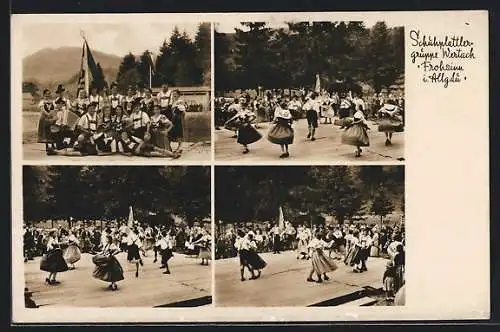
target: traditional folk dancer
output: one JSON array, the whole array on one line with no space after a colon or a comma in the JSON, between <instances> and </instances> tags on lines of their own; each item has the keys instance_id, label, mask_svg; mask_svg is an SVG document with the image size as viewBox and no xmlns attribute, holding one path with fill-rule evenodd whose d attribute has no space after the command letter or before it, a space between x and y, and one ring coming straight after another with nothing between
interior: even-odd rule
<instances>
[{"instance_id":1,"label":"traditional folk dancer","mask_svg":"<svg viewBox=\"0 0 500 332\"><path fill-rule=\"evenodd\" d=\"M74 111L78 116L82 116L86 113L86 109L90 101L86 94L85 90L80 90L78 98L73 101L72 108Z\"/></svg>"},{"instance_id":2,"label":"traditional folk dancer","mask_svg":"<svg viewBox=\"0 0 500 332\"><path fill-rule=\"evenodd\" d=\"M93 87L91 90L91 93L89 97L89 103L95 103L96 105L96 111L97 113L101 113L102 109L103 98L98 92L97 88Z\"/></svg>"},{"instance_id":3,"label":"traditional folk dancer","mask_svg":"<svg viewBox=\"0 0 500 332\"><path fill-rule=\"evenodd\" d=\"M65 112L69 112L66 108L66 102L61 98L59 98L54 101L56 112L56 118L55 122L51 124L50 129L50 139L53 143L52 147L47 150L47 154L51 155L55 154L53 150L61 150L68 146L72 142L73 132L67 128L64 123Z\"/></svg>"},{"instance_id":4,"label":"traditional folk dancer","mask_svg":"<svg viewBox=\"0 0 500 332\"><path fill-rule=\"evenodd\" d=\"M324 91L322 95L319 98L321 118L322 117L325 119L323 124L332 124L332 118L334 118L335 114L335 113L332 106L332 101L327 91Z\"/></svg>"},{"instance_id":5,"label":"traditional folk dancer","mask_svg":"<svg viewBox=\"0 0 500 332\"><path fill-rule=\"evenodd\" d=\"M328 243L324 241L324 237L323 234L317 233L314 237L310 242L308 246L310 249L310 253L312 260L312 267L308 276L307 281L321 283L325 280L330 280L326 273L334 271L338 268L333 259L326 257L323 250L329 248L332 244L332 242ZM318 280L315 280L312 278L314 273L316 273Z\"/></svg>"},{"instance_id":6,"label":"traditional folk dancer","mask_svg":"<svg viewBox=\"0 0 500 332\"><path fill-rule=\"evenodd\" d=\"M249 232L246 237L247 237L248 249L247 257L247 261L248 265L252 272L251 280L258 279L261 275L261 270L267 266L267 263L258 255L257 250L257 245L254 239L253 231L252 233ZM257 270L257 275L255 276L253 271Z\"/></svg>"},{"instance_id":7,"label":"traditional folk dancer","mask_svg":"<svg viewBox=\"0 0 500 332\"><path fill-rule=\"evenodd\" d=\"M164 231L162 232L161 233L161 239L159 242L159 247L161 251L161 264L160 268L165 268L166 270L162 273L165 274L171 274L171 272L168 265L168 260L173 257L174 238L171 234L171 231L168 232Z\"/></svg>"},{"instance_id":8,"label":"traditional folk dancer","mask_svg":"<svg viewBox=\"0 0 500 332\"><path fill-rule=\"evenodd\" d=\"M297 248L297 259L309 259L309 251L308 247L309 239L310 241L309 235L305 229L301 227L300 227L297 232L298 247Z\"/></svg>"},{"instance_id":9,"label":"traditional folk dancer","mask_svg":"<svg viewBox=\"0 0 500 332\"><path fill-rule=\"evenodd\" d=\"M234 138L238 137L238 127L239 123L230 120L236 119L235 118L235 116L242 111L242 104L243 103L245 102L245 98L241 98L241 99L242 103L241 103L240 104L240 99L236 98L234 98L233 103L227 107L227 108L224 112L225 116L223 117L225 118L224 127L228 130L234 131L234 136L231 137Z\"/></svg>"},{"instance_id":10,"label":"traditional folk dancer","mask_svg":"<svg viewBox=\"0 0 500 332\"><path fill-rule=\"evenodd\" d=\"M131 85L128 89L127 94L124 98L123 101L123 105L125 113L129 116L131 115L132 111L132 105L134 101L134 100L138 99L135 94L134 90L132 86Z\"/></svg>"},{"instance_id":11,"label":"traditional folk dancer","mask_svg":"<svg viewBox=\"0 0 500 332\"><path fill-rule=\"evenodd\" d=\"M155 99L152 95L152 91L150 88L146 88L148 89L145 89L144 96L142 99L142 103L144 111L151 117L153 114L153 109L156 103L155 104Z\"/></svg>"},{"instance_id":12,"label":"traditional folk dancer","mask_svg":"<svg viewBox=\"0 0 500 332\"><path fill-rule=\"evenodd\" d=\"M111 118L111 127L113 134L113 139L111 142L111 153L125 152L123 150L119 150L119 143L121 140L121 135L123 131L128 129L132 125L131 121L126 114L124 114L123 108L120 104L115 107L114 113Z\"/></svg>"},{"instance_id":13,"label":"traditional folk dancer","mask_svg":"<svg viewBox=\"0 0 500 332\"><path fill-rule=\"evenodd\" d=\"M361 273L367 271L366 262L370 254L370 249L372 244L372 240L367 230L366 229L362 229L359 238L359 240L356 245L359 247L359 261L357 266L354 270L354 272L359 273Z\"/></svg>"},{"instance_id":14,"label":"traditional folk dancer","mask_svg":"<svg viewBox=\"0 0 500 332\"><path fill-rule=\"evenodd\" d=\"M55 108L55 105L52 99L50 90L46 89L43 92L43 99L39 102L38 106L40 110L40 116L38 126L38 143L45 143L46 151L50 149L55 149L54 143L53 143L51 135L51 125L55 123L57 119L57 112Z\"/></svg>"},{"instance_id":15,"label":"traditional folk dancer","mask_svg":"<svg viewBox=\"0 0 500 332\"><path fill-rule=\"evenodd\" d=\"M201 265L209 265L209 261L211 258L211 237L204 229L202 232L202 237L194 242L193 241L193 245L195 245L199 247L199 253L198 258L202 259L201 260Z\"/></svg>"},{"instance_id":16,"label":"traditional folk dancer","mask_svg":"<svg viewBox=\"0 0 500 332\"><path fill-rule=\"evenodd\" d=\"M273 254L280 254L281 243L282 233L283 233L281 229L278 225L276 225L270 230L270 234L274 237L272 238L273 248Z\"/></svg>"},{"instance_id":17,"label":"traditional folk dancer","mask_svg":"<svg viewBox=\"0 0 500 332\"><path fill-rule=\"evenodd\" d=\"M81 258L81 252L79 246L79 241L76 237L74 233L70 231L69 234L67 241L68 239L68 246L64 251L63 256L67 264L69 264L72 266L68 269L72 270L75 269L74 263L78 262Z\"/></svg>"},{"instance_id":18,"label":"traditional folk dancer","mask_svg":"<svg viewBox=\"0 0 500 332\"><path fill-rule=\"evenodd\" d=\"M355 153L355 157L360 157L362 152L361 147L369 146L369 140L367 132L369 128L362 111L356 111L353 118L353 122L347 125L345 130L342 135L341 140L342 144L352 145L356 147Z\"/></svg>"},{"instance_id":19,"label":"traditional folk dancer","mask_svg":"<svg viewBox=\"0 0 500 332\"><path fill-rule=\"evenodd\" d=\"M177 90L172 91L171 101L172 117L170 120L173 125L172 129L168 133L168 138L170 142L177 142L177 147L174 151L177 153L182 153L182 144L184 139L185 129L185 114L187 110L187 104L180 97L180 92L181 91Z\"/></svg>"},{"instance_id":20,"label":"traditional folk dancer","mask_svg":"<svg viewBox=\"0 0 500 332\"><path fill-rule=\"evenodd\" d=\"M58 272L64 272L68 270L68 266L63 257L63 253L58 242L55 231L50 231L46 247L46 254L42 258L40 265L40 270L44 271L49 272L49 276L45 280L46 283L50 285L55 285L61 283L55 279Z\"/></svg>"},{"instance_id":21,"label":"traditional folk dancer","mask_svg":"<svg viewBox=\"0 0 500 332\"><path fill-rule=\"evenodd\" d=\"M401 114L401 109L397 106L396 106L394 101L390 100L380 108L377 113L380 118L378 122L378 131L385 133L386 138L385 145L388 146L392 145L392 136L393 132L402 132L404 129L403 122L403 118Z\"/></svg>"},{"instance_id":22,"label":"traditional folk dancer","mask_svg":"<svg viewBox=\"0 0 500 332\"><path fill-rule=\"evenodd\" d=\"M308 129L309 131L307 136L308 140L310 138L311 141L315 141L315 137L314 137L316 130L318 127L319 104L317 100L318 94L313 92L302 108L306 111L306 117L308 125Z\"/></svg>"},{"instance_id":23,"label":"traditional folk dancer","mask_svg":"<svg viewBox=\"0 0 500 332\"><path fill-rule=\"evenodd\" d=\"M290 111L293 120L296 120L300 118L300 115L302 111L302 104L300 100L298 99L297 95L294 95L292 99L288 104L288 110Z\"/></svg>"},{"instance_id":24,"label":"traditional folk dancer","mask_svg":"<svg viewBox=\"0 0 500 332\"><path fill-rule=\"evenodd\" d=\"M139 275L139 264L143 267L143 262L139 252L139 248L143 246L139 238L138 231L137 227L134 227L130 232L128 236L127 245L127 262L136 264L136 274L135 272L136 279Z\"/></svg>"},{"instance_id":25,"label":"traditional folk dancer","mask_svg":"<svg viewBox=\"0 0 500 332\"><path fill-rule=\"evenodd\" d=\"M156 263L157 261L158 254L159 252L161 257L161 241L163 237L162 232L159 228L155 226L154 235L155 243L153 248L154 252L154 259L153 263Z\"/></svg>"},{"instance_id":26,"label":"traditional folk dancer","mask_svg":"<svg viewBox=\"0 0 500 332\"><path fill-rule=\"evenodd\" d=\"M255 277L254 273L248 263L248 257L250 248L250 244L242 230L238 230L234 245L238 253L240 264L241 281L245 281L244 273L245 267L249 270L254 280Z\"/></svg>"},{"instance_id":27,"label":"traditional folk dancer","mask_svg":"<svg viewBox=\"0 0 500 332\"><path fill-rule=\"evenodd\" d=\"M394 301L395 289L395 285L396 273L393 262L392 261L388 261L386 265L386 270L384 271L383 278L384 291L386 292L386 301Z\"/></svg>"},{"instance_id":28,"label":"traditional folk dancer","mask_svg":"<svg viewBox=\"0 0 500 332\"><path fill-rule=\"evenodd\" d=\"M118 106L122 106L124 100L124 96L118 93L118 86L114 81L111 85L111 93L108 98L111 105L112 113L115 113ZM123 112L123 107L122 110Z\"/></svg>"},{"instance_id":29,"label":"traditional folk dancer","mask_svg":"<svg viewBox=\"0 0 500 332\"><path fill-rule=\"evenodd\" d=\"M159 104L155 104L153 107L153 113L150 118L150 125L151 143L161 149L172 151L168 137L168 133L173 129L173 123L163 114L161 114L161 109Z\"/></svg>"},{"instance_id":30,"label":"traditional folk dancer","mask_svg":"<svg viewBox=\"0 0 500 332\"><path fill-rule=\"evenodd\" d=\"M292 126L292 116L290 112L286 107L286 103L283 99L280 104L276 107L274 115L274 125L270 129L267 136L268 140L272 143L281 145L282 153L279 158L288 158L289 156L288 145L293 144L294 132Z\"/></svg>"},{"instance_id":31,"label":"traditional folk dancer","mask_svg":"<svg viewBox=\"0 0 500 332\"><path fill-rule=\"evenodd\" d=\"M156 97L161 109L161 113L171 119L172 117L170 106L171 104L170 100L171 98L171 92L168 88L168 84L163 84L162 87L161 91L158 93Z\"/></svg>"},{"instance_id":32,"label":"traditional folk dancer","mask_svg":"<svg viewBox=\"0 0 500 332\"><path fill-rule=\"evenodd\" d=\"M245 104L241 106L241 110L234 116L226 122L225 127L228 128L237 128L237 143L243 145L243 154L247 154L249 152L248 145L252 143L256 142L262 138L262 135L257 131L251 123L256 119L256 115L249 109L248 109Z\"/></svg>"},{"instance_id":33,"label":"traditional folk dancer","mask_svg":"<svg viewBox=\"0 0 500 332\"><path fill-rule=\"evenodd\" d=\"M132 122L132 127L130 128L131 132L131 135L138 138L143 139L146 132L149 131L150 119L146 112L142 111L143 106L140 98L135 98L131 103L130 107L132 111L130 115L130 118Z\"/></svg>"},{"instance_id":34,"label":"traditional folk dancer","mask_svg":"<svg viewBox=\"0 0 500 332\"><path fill-rule=\"evenodd\" d=\"M112 236L108 234L106 242L100 253L96 254L92 259L93 262L96 266L93 272L93 277L106 282L110 282L108 288L114 291L118 289L116 282L124 280L123 269L121 265L117 259L116 259L115 255L119 253L120 249L113 243Z\"/></svg>"},{"instance_id":35,"label":"traditional folk dancer","mask_svg":"<svg viewBox=\"0 0 500 332\"><path fill-rule=\"evenodd\" d=\"M345 265L353 267L359 264L360 260L360 246L358 246L359 240L359 232L356 230L350 230L348 235L346 235L346 255L344 261Z\"/></svg>"}]
</instances>

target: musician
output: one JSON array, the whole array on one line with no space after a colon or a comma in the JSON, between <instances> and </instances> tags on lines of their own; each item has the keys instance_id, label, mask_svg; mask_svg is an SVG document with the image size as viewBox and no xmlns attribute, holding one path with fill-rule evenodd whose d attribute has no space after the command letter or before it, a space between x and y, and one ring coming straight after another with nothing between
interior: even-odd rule
<instances>
[{"instance_id":1,"label":"musician","mask_svg":"<svg viewBox=\"0 0 500 332\"><path fill-rule=\"evenodd\" d=\"M118 87L117 83L113 82L111 85L111 94L108 98L111 104L112 113L114 113L115 112L117 107L122 105L124 101L124 97L120 94L118 92Z\"/></svg>"},{"instance_id":2,"label":"musician","mask_svg":"<svg viewBox=\"0 0 500 332\"><path fill-rule=\"evenodd\" d=\"M38 106L40 110L40 117L38 125L38 143L45 143L46 150L53 146L52 140L50 136L50 128L52 124L54 124L57 119L57 111L55 110L55 106L52 100L50 90L46 89L43 92L43 99L39 102Z\"/></svg>"},{"instance_id":3,"label":"musician","mask_svg":"<svg viewBox=\"0 0 500 332\"><path fill-rule=\"evenodd\" d=\"M61 98L57 98L54 102L56 109L56 120L50 127L50 135L53 146L47 149L47 154L52 155L54 149L59 150L69 147L72 142L73 138L73 131L67 127L67 112L69 112L66 108L66 101Z\"/></svg>"}]
</instances>

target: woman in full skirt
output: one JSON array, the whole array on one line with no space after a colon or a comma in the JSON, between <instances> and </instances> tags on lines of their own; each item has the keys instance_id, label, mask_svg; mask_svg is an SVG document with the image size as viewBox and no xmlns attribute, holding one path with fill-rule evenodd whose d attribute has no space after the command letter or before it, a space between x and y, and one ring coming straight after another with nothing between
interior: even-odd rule
<instances>
[{"instance_id":1,"label":"woman in full skirt","mask_svg":"<svg viewBox=\"0 0 500 332\"><path fill-rule=\"evenodd\" d=\"M281 101L281 105L275 109L274 120L274 125L270 129L267 136L268 140L272 143L281 145L282 153L279 158L288 158L289 156L288 145L293 144L294 134L293 129L291 125L292 121L292 116L290 112L286 107L286 103Z\"/></svg>"},{"instance_id":2,"label":"woman in full skirt","mask_svg":"<svg viewBox=\"0 0 500 332\"><path fill-rule=\"evenodd\" d=\"M182 151L182 144L184 139L185 129L185 114L187 110L187 105L180 97L180 91L175 89L172 93L172 119L171 121L173 125L172 129L168 133L168 137L171 142L177 142L178 144L176 152L181 153Z\"/></svg>"},{"instance_id":3,"label":"woman in full skirt","mask_svg":"<svg viewBox=\"0 0 500 332\"><path fill-rule=\"evenodd\" d=\"M68 237L68 247L64 250L64 254L63 256L67 264L71 265L71 270L75 269L75 268L74 264L80 260L81 258L81 252L79 246L79 241L71 231Z\"/></svg>"},{"instance_id":4,"label":"woman in full skirt","mask_svg":"<svg viewBox=\"0 0 500 332\"><path fill-rule=\"evenodd\" d=\"M360 157L362 152L361 147L366 147L370 145L368 135L367 133L368 127L362 111L357 111L354 115L353 122L349 125L347 127L343 133L341 139L342 144L352 145L356 147L355 153L355 157Z\"/></svg>"},{"instance_id":5,"label":"woman in full skirt","mask_svg":"<svg viewBox=\"0 0 500 332\"><path fill-rule=\"evenodd\" d=\"M211 247L211 238L209 234L204 230L203 229L202 237L194 242L193 244L197 245L200 248L198 256L201 260L201 265L209 265L209 261L211 258L210 245Z\"/></svg>"},{"instance_id":6,"label":"woman in full skirt","mask_svg":"<svg viewBox=\"0 0 500 332\"><path fill-rule=\"evenodd\" d=\"M118 261L115 256L120 250L112 241L112 236L108 234L107 239L107 244L104 246L102 251L94 256L93 255L92 261L96 266L92 274L94 278L110 283L108 288L114 291L118 289L116 282L124 280L123 269Z\"/></svg>"},{"instance_id":7,"label":"woman in full skirt","mask_svg":"<svg viewBox=\"0 0 500 332\"><path fill-rule=\"evenodd\" d=\"M330 280L326 273L334 271L338 268L333 259L328 257L324 254L324 250L330 247L333 243L328 243L324 241L324 235L317 233L311 241L310 240L309 246L311 253L311 257L312 267L308 276L307 281L320 283L324 280ZM314 280L312 277L315 272L319 280Z\"/></svg>"},{"instance_id":8,"label":"woman in full skirt","mask_svg":"<svg viewBox=\"0 0 500 332\"><path fill-rule=\"evenodd\" d=\"M248 145L258 141L263 137L251 123L257 118L254 113L247 109L244 103L241 110L232 118L228 120L227 125L229 126L232 124L237 127L237 143L243 145L243 154L249 153Z\"/></svg>"},{"instance_id":9,"label":"woman in full skirt","mask_svg":"<svg viewBox=\"0 0 500 332\"><path fill-rule=\"evenodd\" d=\"M55 231L51 231L47 242L46 251L40 263L40 270L44 271L49 272L49 276L45 280L46 283L50 285L55 285L60 283L56 278L57 273L66 271L69 269L67 264L63 257L63 253L57 240Z\"/></svg>"},{"instance_id":10,"label":"woman in full skirt","mask_svg":"<svg viewBox=\"0 0 500 332\"><path fill-rule=\"evenodd\" d=\"M139 275L139 265L143 265L142 259L140 255L140 249L142 246L142 244L138 234L138 230L135 226L130 232L127 239L127 261L136 265L136 274L135 272L136 279Z\"/></svg>"},{"instance_id":11,"label":"woman in full skirt","mask_svg":"<svg viewBox=\"0 0 500 332\"><path fill-rule=\"evenodd\" d=\"M379 109L377 113L379 117L378 124L378 132L384 132L386 137L385 145L388 146L392 145L392 134L395 132L404 132L404 127L402 113L401 109L397 106L396 106L394 101L390 100L390 101Z\"/></svg>"},{"instance_id":12,"label":"woman in full skirt","mask_svg":"<svg viewBox=\"0 0 500 332\"><path fill-rule=\"evenodd\" d=\"M247 236L249 243L249 249L247 253L247 263L251 270L253 271L257 270L257 275L255 276L252 271L252 277L249 279L256 279L260 277L261 275L261 270L267 266L267 263L258 255L257 250L257 245L255 241L254 242L254 238L253 234L249 233Z\"/></svg>"}]
</instances>

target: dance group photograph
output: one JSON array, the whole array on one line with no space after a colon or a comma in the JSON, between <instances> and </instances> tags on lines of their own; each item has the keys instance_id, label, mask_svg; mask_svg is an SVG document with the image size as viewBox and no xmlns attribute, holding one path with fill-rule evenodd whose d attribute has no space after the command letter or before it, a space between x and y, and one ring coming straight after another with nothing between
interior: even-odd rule
<instances>
[{"instance_id":1,"label":"dance group photograph","mask_svg":"<svg viewBox=\"0 0 500 332\"><path fill-rule=\"evenodd\" d=\"M216 160L231 161L274 161L280 158L302 161L313 159L317 161L393 161L401 163L404 159L405 104L404 99L404 28L399 26L389 26L383 21L368 26L361 22L285 22L269 26L266 22L234 22L215 23L214 47L215 65L215 148Z\"/></svg>"},{"instance_id":2,"label":"dance group photograph","mask_svg":"<svg viewBox=\"0 0 500 332\"><path fill-rule=\"evenodd\" d=\"M221 22L101 21L45 21L22 26L22 108L11 113L19 116L22 133L22 214L14 223L22 232L23 255L14 260L22 267L25 308L42 311L46 308L189 308L193 310L222 307L326 307L405 306L405 115L404 28L384 21L266 22L239 22L229 19Z\"/></svg>"},{"instance_id":3,"label":"dance group photograph","mask_svg":"<svg viewBox=\"0 0 500 332\"><path fill-rule=\"evenodd\" d=\"M24 271L27 303L31 307L55 306L94 307L140 306L149 307L181 307L204 306L211 304L211 251L212 245L210 209L210 168L194 166L149 167L109 166L25 166L23 170L24 210L23 238L24 242Z\"/></svg>"},{"instance_id":4,"label":"dance group photograph","mask_svg":"<svg viewBox=\"0 0 500 332\"><path fill-rule=\"evenodd\" d=\"M23 102L22 107L23 121L23 150L26 158L36 160L45 159L49 156L100 156L131 157L155 157L175 159L206 160L210 158L211 131L210 92L211 23L183 25L184 31L171 24L138 26L123 24L83 27L77 24L64 24L61 28L56 24L42 24L30 27L24 36L27 54L23 57ZM53 33L58 28L65 30L60 40L52 41ZM151 34L155 37L142 41L142 33ZM115 37L116 41L109 42L109 37ZM131 28L135 33L128 33Z\"/></svg>"},{"instance_id":5,"label":"dance group photograph","mask_svg":"<svg viewBox=\"0 0 500 332\"><path fill-rule=\"evenodd\" d=\"M215 274L217 305L250 307L269 306L287 307L292 306L336 306L403 305L405 278L404 167L400 166L265 166L243 167L221 166L216 169L215 180L216 185Z\"/></svg>"}]
</instances>

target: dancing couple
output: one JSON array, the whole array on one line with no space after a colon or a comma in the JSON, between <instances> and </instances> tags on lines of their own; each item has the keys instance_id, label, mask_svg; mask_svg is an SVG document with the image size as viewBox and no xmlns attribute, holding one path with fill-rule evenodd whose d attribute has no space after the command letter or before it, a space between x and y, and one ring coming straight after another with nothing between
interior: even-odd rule
<instances>
[{"instance_id":1,"label":"dancing couple","mask_svg":"<svg viewBox=\"0 0 500 332\"><path fill-rule=\"evenodd\" d=\"M240 263L241 282L246 280L244 274L245 268L247 268L251 274L250 280L258 279L261 275L261 271L267 264L256 252L257 248L257 244L254 240L253 234L249 233L245 235L244 231L238 230L236 239L234 245L238 252ZM257 275L254 274L255 270L257 270Z\"/></svg>"}]
</instances>

